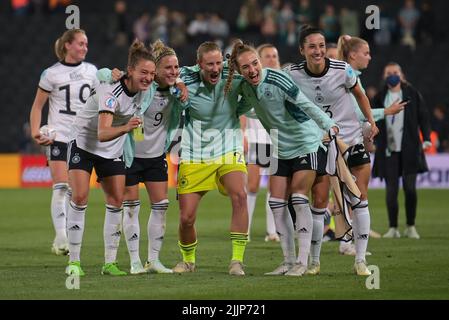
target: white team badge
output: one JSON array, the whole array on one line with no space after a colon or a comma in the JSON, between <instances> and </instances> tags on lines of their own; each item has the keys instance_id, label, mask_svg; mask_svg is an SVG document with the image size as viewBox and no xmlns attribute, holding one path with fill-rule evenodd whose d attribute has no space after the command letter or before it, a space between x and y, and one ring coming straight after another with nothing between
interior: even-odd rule
<instances>
[{"instance_id":1,"label":"white team badge","mask_svg":"<svg viewBox=\"0 0 449 320\"><path fill-rule=\"evenodd\" d=\"M81 159L79 155L77 154L75 154L72 158L72 163L76 164L80 162Z\"/></svg>"},{"instance_id":2,"label":"white team badge","mask_svg":"<svg viewBox=\"0 0 449 320\"><path fill-rule=\"evenodd\" d=\"M59 148L57 147L59 146L55 146L53 147L51 152L54 157L55 157L59 156L61 152Z\"/></svg>"}]
</instances>

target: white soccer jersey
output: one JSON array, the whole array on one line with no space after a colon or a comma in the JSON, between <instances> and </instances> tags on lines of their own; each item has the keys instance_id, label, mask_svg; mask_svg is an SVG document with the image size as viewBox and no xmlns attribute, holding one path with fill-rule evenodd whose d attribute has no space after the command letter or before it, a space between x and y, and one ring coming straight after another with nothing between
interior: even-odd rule
<instances>
[{"instance_id":1,"label":"white soccer jersey","mask_svg":"<svg viewBox=\"0 0 449 320\"><path fill-rule=\"evenodd\" d=\"M321 107L326 114L333 119L340 128L338 136L347 144L350 146L363 142L362 131L353 103L351 95L349 90L357 84L357 77L351 66L345 62L326 58L324 71L319 75L315 75L308 69L305 61L299 64L294 64L288 67L287 71L298 85L305 96L317 105Z\"/></svg>"},{"instance_id":2,"label":"white soccer jersey","mask_svg":"<svg viewBox=\"0 0 449 320\"><path fill-rule=\"evenodd\" d=\"M170 114L169 101L171 95L167 88L166 92L157 90L150 105L144 114L144 140L139 142L135 142L135 158L153 158L158 157L164 154L166 142Z\"/></svg>"},{"instance_id":3,"label":"white soccer jersey","mask_svg":"<svg viewBox=\"0 0 449 320\"><path fill-rule=\"evenodd\" d=\"M261 123L260 120L247 117L245 134L249 143L267 144L271 144L271 142L270 137L265 129Z\"/></svg>"},{"instance_id":4,"label":"white soccer jersey","mask_svg":"<svg viewBox=\"0 0 449 320\"><path fill-rule=\"evenodd\" d=\"M78 147L89 152L108 159L114 159L122 156L125 139L125 134L110 141L102 142L98 141L98 115L102 112L108 112L113 114L113 127L123 125L127 123L133 115L138 114L143 100L143 91L136 94L131 94L126 87L124 83L124 77L120 81L113 84L100 84L92 93L87 102L85 107L77 114L74 124L74 137Z\"/></svg>"},{"instance_id":5,"label":"white soccer jersey","mask_svg":"<svg viewBox=\"0 0 449 320\"><path fill-rule=\"evenodd\" d=\"M67 143L70 138L76 113L80 111L84 106L90 94L91 89L96 88L99 82L96 77L97 68L93 65L89 63L83 62L76 64L70 64L63 62L59 62L43 71L40 79L39 88L49 93L49 102L48 125L56 130L56 141Z\"/></svg>"}]
</instances>

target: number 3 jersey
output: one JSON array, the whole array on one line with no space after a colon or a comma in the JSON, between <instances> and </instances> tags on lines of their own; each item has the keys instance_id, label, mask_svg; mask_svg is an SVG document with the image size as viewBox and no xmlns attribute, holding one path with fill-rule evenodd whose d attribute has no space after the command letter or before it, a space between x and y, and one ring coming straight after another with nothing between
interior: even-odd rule
<instances>
[{"instance_id":1,"label":"number 3 jersey","mask_svg":"<svg viewBox=\"0 0 449 320\"><path fill-rule=\"evenodd\" d=\"M320 74L314 74L308 69L305 61L299 64L294 64L288 67L286 71L291 76L305 96L321 108L328 116L332 118L339 127L339 137L350 146L363 142L361 127L354 107L352 98L349 90L353 88L357 83L357 77L351 66L345 62L326 58L324 71Z\"/></svg>"},{"instance_id":2,"label":"number 3 jersey","mask_svg":"<svg viewBox=\"0 0 449 320\"><path fill-rule=\"evenodd\" d=\"M59 62L43 71L39 84L39 88L50 94L49 99L48 125L56 130L56 141L67 143L70 139L71 133L73 129L73 123L77 112L81 110L89 97L91 89L95 88L99 83L96 77L97 68L93 65L86 62L82 62L75 64L71 64L63 62Z\"/></svg>"},{"instance_id":3,"label":"number 3 jersey","mask_svg":"<svg viewBox=\"0 0 449 320\"><path fill-rule=\"evenodd\" d=\"M78 147L86 151L107 159L114 159L122 156L126 133L110 141L102 142L98 141L98 121L99 113L109 113L113 115L112 127L126 125L133 115L139 115L145 91L141 91L137 93L130 93L124 82L124 77L117 82L112 84L100 84L92 93L87 102L85 107L77 114L74 124L73 134L72 138L75 139Z\"/></svg>"}]
</instances>

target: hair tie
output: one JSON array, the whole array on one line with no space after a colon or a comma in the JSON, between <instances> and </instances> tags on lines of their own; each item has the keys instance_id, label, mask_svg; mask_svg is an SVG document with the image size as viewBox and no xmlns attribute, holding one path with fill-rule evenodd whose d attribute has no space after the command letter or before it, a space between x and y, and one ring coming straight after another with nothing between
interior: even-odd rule
<instances>
[{"instance_id":1,"label":"hair tie","mask_svg":"<svg viewBox=\"0 0 449 320\"><path fill-rule=\"evenodd\" d=\"M351 36L349 35L344 35L343 38L348 41L352 40L351 39Z\"/></svg>"}]
</instances>

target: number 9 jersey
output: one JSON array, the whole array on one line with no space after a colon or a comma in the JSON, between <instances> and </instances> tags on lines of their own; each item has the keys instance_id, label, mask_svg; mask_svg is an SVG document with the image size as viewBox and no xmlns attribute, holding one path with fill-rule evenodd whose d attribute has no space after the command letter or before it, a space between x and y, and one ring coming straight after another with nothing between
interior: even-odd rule
<instances>
[{"instance_id":1,"label":"number 9 jersey","mask_svg":"<svg viewBox=\"0 0 449 320\"><path fill-rule=\"evenodd\" d=\"M363 141L361 126L355 109L350 91L357 83L357 77L351 66L345 62L326 58L325 63L325 68L321 74L314 74L308 69L305 61L299 64L294 64L290 66L285 70L292 78L306 97L320 107L340 128L338 137L350 146L362 143Z\"/></svg>"},{"instance_id":2,"label":"number 9 jersey","mask_svg":"<svg viewBox=\"0 0 449 320\"><path fill-rule=\"evenodd\" d=\"M96 77L97 68L93 65L87 62L83 62L72 64L61 61L48 68L42 73L38 87L49 94L49 102L48 125L56 129L56 141L68 143L72 131L76 113L83 108L92 89L96 87L99 83Z\"/></svg>"}]
</instances>

